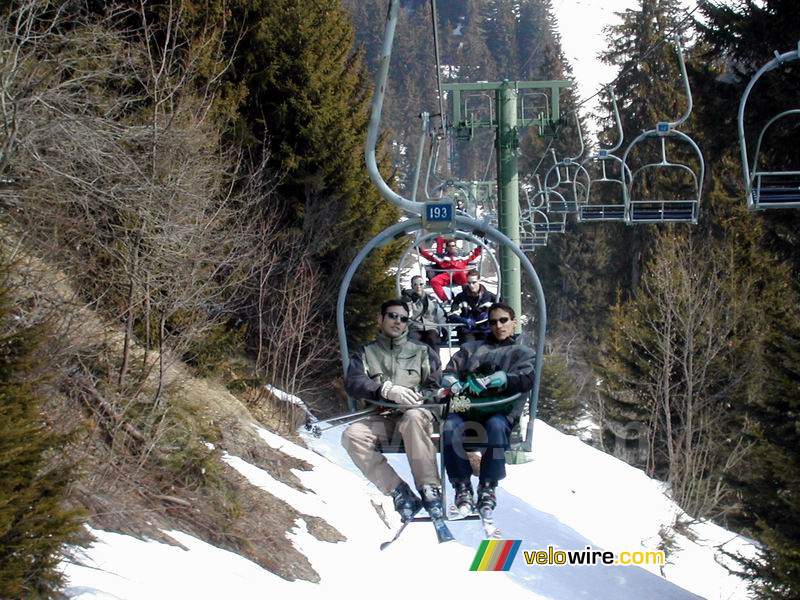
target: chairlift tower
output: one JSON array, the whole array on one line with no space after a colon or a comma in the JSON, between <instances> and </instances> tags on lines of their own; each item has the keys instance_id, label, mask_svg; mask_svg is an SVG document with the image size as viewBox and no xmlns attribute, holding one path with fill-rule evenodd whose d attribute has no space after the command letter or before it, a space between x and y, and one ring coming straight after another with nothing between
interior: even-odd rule
<instances>
[{"instance_id":1,"label":"chairlift tower","mask_svg":"<svg viewBox=\"0 0 800 600\"><path fill-rule=\"evenodd\" d=\"M443 88L452 99L452 126L456 139L466 141L472 138L476 129L493 129L495 133L498 209L498 229L518 246L520 241L519 200L519 176L518 163L520 130L526 127L537 126L542 137L553 137L560 120L559 94L561 90L572 85L570 81L563 80L541 81L505 81L499 82L461 83L444 83ZM513 308L517 314L521 314L521 275L519 259L510 248L500 247L501 298ZM545 98L542 110L532 116L526 113L525 98ZM488 100L489 110L478 111L468 103L476 98Z\"/></svg>"}]
</instances>

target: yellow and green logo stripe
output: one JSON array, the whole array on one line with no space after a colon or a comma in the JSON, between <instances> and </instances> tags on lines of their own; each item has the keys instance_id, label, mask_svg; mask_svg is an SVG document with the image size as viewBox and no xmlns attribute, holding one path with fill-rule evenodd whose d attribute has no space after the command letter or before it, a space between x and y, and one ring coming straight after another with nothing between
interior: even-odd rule
<instances>
[{"instance_id":1,"label":"yellow and green logo stripe","mask_svg":"<svg viewBox=\"0 0 800 600\"><path fill-rule=\"evenodd\" d=\"M470 568L470 571L508 571L520 547L521 540L484 540L477 551Z\"/></svg>"}]
</instances>

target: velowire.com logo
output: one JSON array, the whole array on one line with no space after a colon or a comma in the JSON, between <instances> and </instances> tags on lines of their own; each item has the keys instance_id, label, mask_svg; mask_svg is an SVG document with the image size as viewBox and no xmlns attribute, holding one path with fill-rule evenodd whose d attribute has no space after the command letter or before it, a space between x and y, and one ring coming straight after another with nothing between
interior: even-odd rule
<instances>
[{"instance_id":1,"label":"velowire.com logo","mask_svg":"<svg viewBox=\"0 0 800 600\"><path fill-rule=\"evenodd\" d=\"M508 571L520 547L521 540L484 540L477 551L472 563L470 567L470 571Z\"/></svg>"}]
</instances>

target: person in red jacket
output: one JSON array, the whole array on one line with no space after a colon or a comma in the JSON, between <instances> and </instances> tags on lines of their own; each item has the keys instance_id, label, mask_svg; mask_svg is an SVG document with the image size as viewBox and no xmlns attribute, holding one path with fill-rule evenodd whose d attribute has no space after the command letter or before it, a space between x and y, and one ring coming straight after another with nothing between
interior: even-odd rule
<instances>
[{"instance_id":1,"label":"person in red jacket","mask_svg":"<svg viewBox=\"0 0 800 600\"><path fill-rule=\"evenodd\" d=\"M430 279L430 284L437 296L443 301L448 301L448 295L444 288L455 285L464 286L467 281L467 272L471 263L481 255L481 246L477 246L473 252L466 258L458 258L458 248L455 239L449 239L446 243L447 257L438 259L429 249L419 248L419 255L434 263L443 271Z\"/></svg>"}]
</instances>

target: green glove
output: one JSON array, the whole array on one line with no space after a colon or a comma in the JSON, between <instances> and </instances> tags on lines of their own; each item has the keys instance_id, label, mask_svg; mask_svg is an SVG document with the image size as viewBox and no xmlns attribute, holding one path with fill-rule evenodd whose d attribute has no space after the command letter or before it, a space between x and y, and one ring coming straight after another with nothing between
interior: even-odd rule
<instances>
[{"instance_id":1,"label":"green glove","mask_svg":"<svg viewBox=\"0 0 800 600\"><path fill-rule=\"evenodd\" d=\"M476 395L484 392L488 389L499 389L505 387L507 383L507 376L505 371L500 370L490 375L482 377L470 377L468 385L469 391Z\"/></svg>"}]
</instances>

